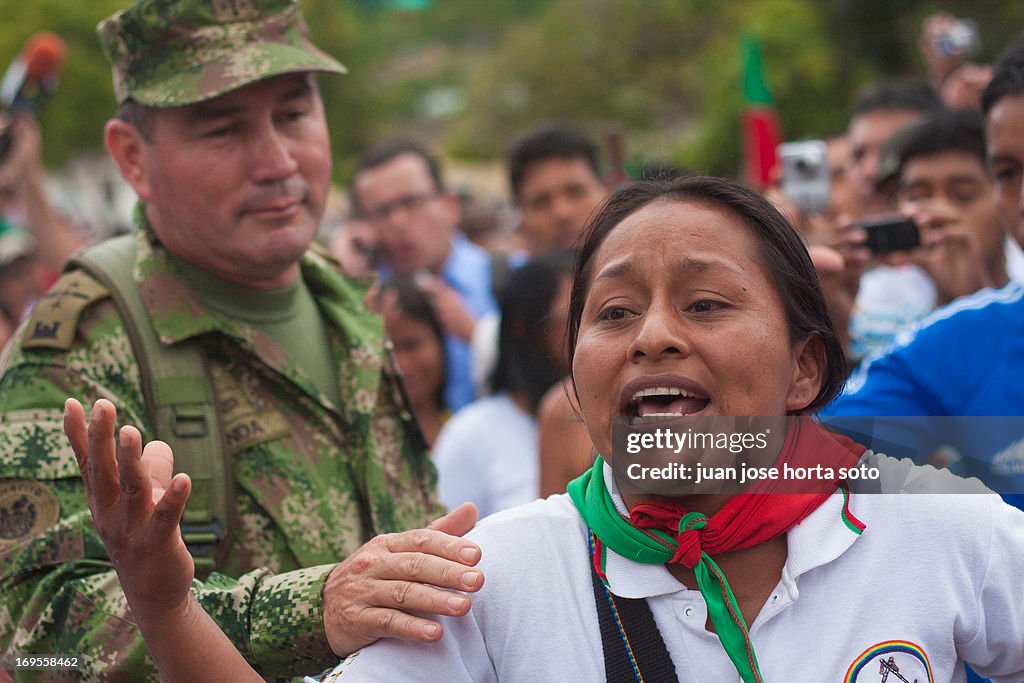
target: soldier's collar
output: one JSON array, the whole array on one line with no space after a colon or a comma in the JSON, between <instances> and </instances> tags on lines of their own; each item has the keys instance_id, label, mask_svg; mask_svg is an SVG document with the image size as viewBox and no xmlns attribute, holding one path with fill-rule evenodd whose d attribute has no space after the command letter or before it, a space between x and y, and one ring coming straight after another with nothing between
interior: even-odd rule
<instances>
[{"instance_id":1,"label":"soldier's collar","mask_svg":"<svg viewBox=\"0 0 1024 683\"><path fill-rule=\"evenodd\" d=\"M133 227L137 243L137 256L133 274L138 284L143 302L162 343L173 344L203 334L216 331L236 337L241 343L246 341L245 335L228 321L207 308L198 292L190 286L158 240L147 218L144 205L140 202L135 206Z\"/></svg>"},{"instance_id":2,"label":"soldier's collar","mask_svg":"<svg viewBox=\"0 0 1024 683\"><path fill-rule=\"evenodd\" d=\"M190 285L158 239L149 222L143 204L138 202L134 212L134 228L138 249L134 273L145 305L158 335L164 344L171 344L203 334L216 332L234 337L240 344L247 345L252 341L247 331L206 306L201 295ZM364 310L363 302L372 280L344 278L339 274L340 266L326 250L314 244L300 259L301 275L310 291L323 305L329 300L327 315L340 329L344 320L360 319L372 329L380 325L375 316Z\"/></svg>"}]
</instances>

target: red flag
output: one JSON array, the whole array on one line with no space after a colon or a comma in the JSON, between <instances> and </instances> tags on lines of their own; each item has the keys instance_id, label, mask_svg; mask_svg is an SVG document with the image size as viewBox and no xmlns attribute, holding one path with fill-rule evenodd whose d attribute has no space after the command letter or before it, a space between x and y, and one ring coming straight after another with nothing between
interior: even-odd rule
<instances>
[{"instance_id":1,"label":"red flag","mask_svg":"<svg viewBox=\"0 0 1024 683\"><path fill-rule=\"evenodd\" d=\"M755 38L746 35L743 41L743 84L744 100L743 123L743 178L746 183L759 190L763 190L770 184L777 161L776 148L782 141L781 127L774 105L774 101L764 78L759 44Z\"/></svg>"}]
</instances>

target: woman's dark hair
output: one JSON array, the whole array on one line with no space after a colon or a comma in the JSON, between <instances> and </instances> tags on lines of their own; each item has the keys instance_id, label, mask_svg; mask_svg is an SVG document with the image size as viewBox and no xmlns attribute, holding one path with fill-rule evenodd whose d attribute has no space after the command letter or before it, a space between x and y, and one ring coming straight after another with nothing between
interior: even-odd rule
<instances>
[{"instance_id":1,"label":"woman's dark hair","mask_svg":"<svg viewBox=\"0 0 1024 683\"><path fill-rule=\"evenodd\" d=\"M627 217L646 205L659 200L697 202L725 209L742 219L752 230L758 242L763 264L778 292L784 307L791 341L800 341L815 333L822 339L826 364L821 386L817 395L802 412L813 413L828 404L840 391L846 376L846 364L842 346L835 331L814 266L798 234L775 207L756 193L732 181L718 178L693 176L660 181L641 181L622 188L610 197L592 220L585 233L576 265L570 303L568 327L570 358L574 356L595 253L609 234Z\"/></svg>"},{"instance_id":2,"label":"woman's dark hair","mask_svg":"<svg viewBox=\"0 0 1024 683\"><path fill-rule=\"evenodd\" d=\"M400 313L410 318L427 324L442 350L443 367L442 377L447 379L447 355L445 351L445 333L442 325L436 315L427 295L416 282L413 274L409 273L394 274L381 282L381 286L378 292L378 301L382 301L387 292L395 292L397 307ZM442 382L435 395L436 405L443 410L445 406L445 382Z\"/></svg>"},{"instance_id":3,"label":"woman's dark hair","mask_svg":"<svg viewBox=\"0 0 1024 683\"><path fill-rule=\"evenodd\" d=\"M572 275L574 256L572 251L556 249L544 253L511 273L502 292L500 303L501 313L498 360L492 376L492 389L494 393L504 391L524 396L529 404L531 414L535 414L539 403L545 392L565 374L561 362L550 357L542 341L555 322L549 319L549 313L563 279Z\"/></svg>"}]
</instances>

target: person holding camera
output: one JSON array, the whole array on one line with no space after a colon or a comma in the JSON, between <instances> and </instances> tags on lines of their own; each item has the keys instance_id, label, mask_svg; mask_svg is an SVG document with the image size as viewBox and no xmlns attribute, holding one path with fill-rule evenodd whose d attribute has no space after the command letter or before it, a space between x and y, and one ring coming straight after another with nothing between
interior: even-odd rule
<instances>
[{"instance_id":1,"label":"person holding camera","mask_svg":"<svg viewBox=\"0 0 1024 683\"><path fill-rule=\"evenodd\" d=\"M855 223L845 236L856 241L856 249L881 262L916 266L927 276L934 290L934 298L922 309L922 313L987 287L1002 287L1012 279L1024 279L1024 257L1019 246L1007 236L995 199L995 186L987 167L983 126L980 115L973 110L941 110L897 131L881 148L875 182L878 193L891 197L900 215L890 215L877 220ZM823 272L822 277L827 280L832 274Z\"/></svg>"},{"instance_id":2,"label":"person holding camera","mask_svg":"<svg viewBox=\"0 0 1024 683\"><path fill-rule=\"evenodd\" d=\"M910 220L910 240L919 242L905 251L911 261L924 269L935 284L937 305L944 305L957 298L987 287L1002 287L1008 283L1008 253L1020 258L1020 248L1007 237L995 198L995 187L986 164L984 134L980 115L972 110L956 110L938 113L905 130L895 138L884 162L891 167L897 206L901 214Z\"/></svg>"},{"instance_id":3,"label":"person holding camera","mask_svg":"<svg viewBox=\"0 0 1024 683\"><path fill-rule=\"evenodd\" d=\"M903 156L899 195L907 212L917 202L914 212L922 224L922 242L946 260L969 251L978 259L973 272L965 260L947 271L948 282L968 290L981 279L1000 277L1006 285L998 289L984 288L934 311L915 327L900 334L886 352L865 362L849 379L842 394L823 411L824 415L845 417L870 416L878 428L875 435L918 456L933 454L938 448L951 447L964 458L957 464L959 473L978 477L1018 507L1024 507L1024 446L1024 422L1020 417L990 418L984 416L1024 416L1024 387L1019 380L1024 369L1024 286L999 270L1002 239L994 227L999 220L1019 242L1024 235L1024 212L1021 201L1024 148L1024 40L1011 47L996 65L993 78L983 95L987 168L994 180L985 182L982 163L975 160L977 141L963 146L953 139L969 139L971 135L953 135L959 115L951 114L923 124L906 140L917 141ZM944 125L949 132L934 154L925 152ZM881 421L878 416L921 416ZM967 118L960 125L961 132L971 130ZM985 199L991 187L992 206ZM930 161L930 181L924 178Z\"/></svg>"},{"instance_id":4,"label":"person holding camera","mask_svg":"<svg viewBox=\"0 0 1024 683\"><path fill-rule=\"evenodd\" d=\"M930 280L922 270L909 264L892 263L876 258L864 244L866 236L859 226L862 221L894 212L891 197L878 190L879 164L883 147L896 132L944 108L935 91L919 79L893 79L873 82L862 90L854 103L847 133L850 152L848 171L851 194L851 215L840 217L832 246L843 256L844 266L841 281L846 290L842 299L847 305L849 321L849 353L856 360L880 351L897 332L918 320L934 307L934 289ZM837 297L830 295L830 303L835 309Z\"/></svg>"}]
</instances>

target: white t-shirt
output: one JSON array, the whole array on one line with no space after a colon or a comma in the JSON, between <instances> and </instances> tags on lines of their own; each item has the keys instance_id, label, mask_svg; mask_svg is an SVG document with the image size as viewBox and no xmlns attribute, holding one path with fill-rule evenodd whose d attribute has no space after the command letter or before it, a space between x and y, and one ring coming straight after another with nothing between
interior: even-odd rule
<instances>
[{"instance_id":1,"label":"white t-shirt","mask_svg":"<svg viewBox=\"0 0 1024 683\"><path fill-rule=\"evenodd\" d=\"M916 265L892 266L882 264L875 267L863 274L851 316L849 333L854 357L869 357L881 352L896 334L920 320L935 308L937 296L934 283L924 270Z\"/></svg>"},{"instance_id":2,"label":"white t-shirt","mask_svg":"<svg viewBox=\"0 0 1024 683\"><path fill-rule=\"evenodd\" d=\"M907 681L964 681L963 659L997 683L1021 683L1024 671L1024 513L1003 503L997 496L979 494L851 495L850 512L867 526L859 536L841 520L843 497L837 493L787 534L788 556L779 582L749 630L765 681L879 682L880 660L897 667ZM565 493L484 519L468 536L483 548L482 568L487 580L466 618L442 618L446 634L436 645L383 640L355 654L317 681L446 681L604 681L604 659L590 575L586 527ZM606 569L612 593L629 598L646 598L681 681L739 681L738 675L715 634L705 631L706 607L700 592L686 589L661 565L636 564L608 550ZM613 498L622 514L626 511L613 489Z\"/></svg>"},{"instance_id":3,"label":"white t-shirt","mask_svg":"<svg viewBox=\"0 0 1024 683\"><path fill-rule=\"evenodd\" d=\"M850 323L850 332L853 355L859 357L870 357L883 352L894 337L922 319L936 307L937 293L933 282L927 272L915 265L899 266L880 265L868 271L862 276ZM1008 235L1004 243L1007 276L1010 281L1024 281L1024 250Z\"/></svg>"},{"instance_id":4,"label":"white t-shirt","mask_svg":"<svg viewBox=\"0 0 1024 683\"><path fill-rule=\"evenodd\" d=\"M451 509L468 500L476 503L481 517L534 500L538 497L539 485L538 436L535 418L519 408L506 393L478 400L462 409L444 424L433 449L433 457L438 473L439 499Z\"/></svg>"},{"instance_id":5,"label":"white t-shirt","mask_svg":"<svg viewBox=\"0 0 1024 683\"><path fill-rule=\"evenodd\" d=\"M1010 281L1024 281L1024 252L1014 239L1007 236L1004 247L1006 255L1006 269L1007 275Z\"/></svg>"}]
</instances>

